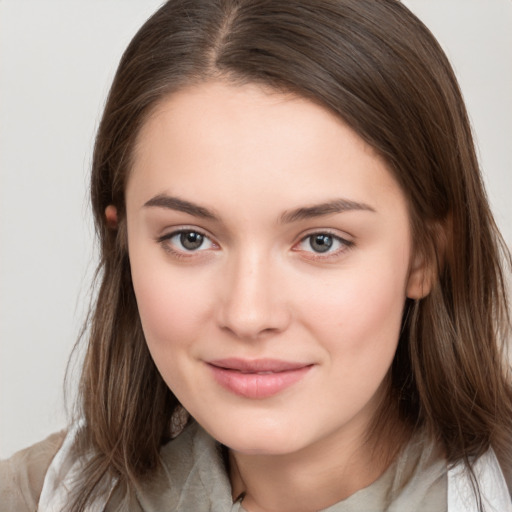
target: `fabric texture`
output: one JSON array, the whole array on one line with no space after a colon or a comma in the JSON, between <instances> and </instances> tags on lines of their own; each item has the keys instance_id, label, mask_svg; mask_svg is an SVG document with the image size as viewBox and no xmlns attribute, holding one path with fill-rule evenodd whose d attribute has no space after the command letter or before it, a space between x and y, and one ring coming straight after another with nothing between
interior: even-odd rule
<instances>
[{"instance_id":1,"label":"fabric texture","mask_svg":"<svg viewBox=\"0 0 512 512\"><path fill-rule=\"evenodd\" d=\"M63 431L52 435L40 442L15 454L8 460L0 461L0 512L33 512L37 509L41 491L46 477L49 465L61 446L66 435Z\"/></svg>"},{"instance_id":2,"label":"fabric texture","mask_svg":"<svg viewBox=\"0 0 512 512\"><path fill-rule=\"evenodd\" d=\"M512 512L512 504L506 482L496 457L493 451L491 449L476 461L473 469L478 483L479 490L481 494L483 509L486 512ZM470 478L463 466L459 464L449 471L448 478L448 508L449 512L479 512L472 483Z\"/></svg>"},{"instance_id":3,"label":"fabric texture","mask_svg":"<svg viewBox=\"0 0 512 512\"><path fill-rule=\"evenodd\" d=\"M161 449L161 468L147 481L136 486L135 493L127 494L113 481L104 481L101 496L87 512L105 511L154 512L188 511L203 512L244 512L243 501L233 503L229 479L225 468L220 445L194 422L174 440ZM327 508L323 512L380 512L385 510L391 512L444 512L477 512L477 507L470 481L461 465L447 471L445 462L433 445L420 436L415 436L393 463L378 480L344 500ZM70 429L66 437L63 433L52 435L46 440L16 454L9 460L0 462L0 512L59 512L67 501L68 493L80 472L81 461L72 456L71 446L77 429ZM475 463L475 470L487 512L512 512L509 493L492 449Z\"/></svg>"}]
</instances>

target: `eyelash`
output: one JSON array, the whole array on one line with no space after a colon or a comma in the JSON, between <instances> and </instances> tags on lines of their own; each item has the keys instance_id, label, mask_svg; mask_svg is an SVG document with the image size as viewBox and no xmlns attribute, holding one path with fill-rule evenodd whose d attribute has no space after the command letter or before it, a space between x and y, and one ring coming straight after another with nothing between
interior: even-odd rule
<instances>
[{"instance_id":1,"label":"eyelash","mask_svg":"<svg viewBox=\"0 0 512 512\"><path fill-rule=\"evenodd\" d=\"M163 247L165 251L171 254L178 259L197 257L198 253L205 251L211 248L218 248L218 246L211 238L201 230L189 228L182 228L157 238L157 242ZM300 241L293 246L292 250L308 254L307 258L313 260L327 260L336 257L349 250L354 246L354 242L345 239L327 230L323 231L318 231L310 233L302 237ZM185 234L194 234L202 237L202 243L195 249L176 249L172 239ZM311 245L314 237L328 237L341 246L332 252L330 245L325 252L315 251ZM299 247L303 244L307 244L309 239L309 250ZM203 248L204 240L210 243L209 247Z\"/></svg>"},{"instance_id":2,"label":"eyelash","mask_svg":"<svg viewBox=\"0 0 512 512\"><path fill-rule=\"evenodd\" d=\"M189 228L181 228L157 238L157 242L162 246L164 250L179 259L194 257L199 253L207 250L203 248L204 241L208 241L211 247L217 247L217 244L206 234L200 230ZM203 236L203 241L197 249L176 249L172 241L173 238L180 236L186 234L193 234Z\"/></svg>"},{"instance_id":3,"label":"eyelash","mask_svg":"<svg viewBox=\"0 0 512 512\"><path fill-rule=\"evenodd\" d=\"M308 258L314 260L321 260L325 261L329 259L337 257L349 250L354 246L354 242L343 238L327 230L325 231L316 231L303 236L299 242L295 245L293 250L309 253ZM332 252L329 247L325 252L318 252L313 250L305 250L300 248L301 245L308 243L309 247L312 249L311 244L314 237L329 237L341 246Z\"/></svg>"}]
</instances>

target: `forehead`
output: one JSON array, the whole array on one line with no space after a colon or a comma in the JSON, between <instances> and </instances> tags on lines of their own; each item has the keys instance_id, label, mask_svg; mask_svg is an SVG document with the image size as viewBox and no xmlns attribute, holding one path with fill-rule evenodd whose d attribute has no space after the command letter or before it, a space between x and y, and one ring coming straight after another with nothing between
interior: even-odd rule
<instances>
[{"instance_id":1,"label":"forehead","mask_svg":"<svg viewBox=\"0 0 512 512\"><path fill-rule=\"evenodd\" d=\"M127 192L136 189L140 200L158 194L193 195L211 202L224 202L229 198L236 197L240 205L253 203L257 197L269 197L286 206L324 201L327 196L346 197L354 201L367 202L370 198L377 207L383 196L398 194L397 185L382 158L337 116L317 104L292 94L279 93L253 85L234 86L223 83L208 83L182 90L169 96L156 107L140 131L134 154L134 163Z\"/></svg>"}]
</instances>

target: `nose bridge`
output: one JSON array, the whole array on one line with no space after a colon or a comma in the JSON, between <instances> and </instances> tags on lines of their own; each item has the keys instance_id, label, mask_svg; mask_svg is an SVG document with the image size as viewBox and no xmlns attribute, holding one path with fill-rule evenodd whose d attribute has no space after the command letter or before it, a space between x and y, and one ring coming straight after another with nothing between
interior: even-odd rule
<instances>
[{"instance_id":1,"label":"nose bridge","mask_svg":"<svg viewBox=\"0 0 512 512\"><path fill-rule=\"evenodd\" d=\"M286 327L289 315L287 309L286 301L280 291L277 266L268 251L254 245L245 248L228 260L226 274L220 318L222 328L227 329L239 337L244 338L256 338L265 333L281 331Z\"/></svg>"}]
</instances>

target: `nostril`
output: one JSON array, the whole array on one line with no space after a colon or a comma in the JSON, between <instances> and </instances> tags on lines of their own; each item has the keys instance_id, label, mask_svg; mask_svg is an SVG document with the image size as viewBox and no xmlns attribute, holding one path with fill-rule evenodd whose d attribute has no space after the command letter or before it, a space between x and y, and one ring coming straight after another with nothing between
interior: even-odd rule
<instances>
[{"instance_id":1,"label":"nostril","mask_svg":"<svg viewBox=\"0 0 512 512\"><path fill-rule=\"evenodd\" d=\"M277 270L273 268L272 263L261 254L261 246L257 250L252 246L241 254L237 254L236 259L232 260L226 275L226 279L222 281L222 287L218 304L218 323L220 328L239 338L251 340L269 336L279 332L287 327L289 320L289 315L285 306L286 302L282 293L277 293L280 279L275 279Z\"/></svg>"},{"instance_id":2,"label":"nostril","mask_svg":"<svg viewBox=\"0 0 512 512\"><path fill-rule=\"evenodd\" d=\"M252 340L260 339L283 331L288 325L287 315L282 313L278 315L275 309L267 315L252 316L248 315L243 315L237 316L233 315L224 317L223 321L220 322L220 328L225 331L238 338Z\"/></svg>"}]
</instances>

